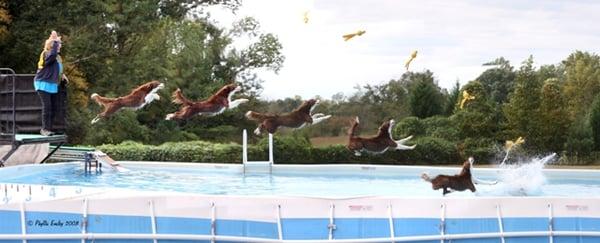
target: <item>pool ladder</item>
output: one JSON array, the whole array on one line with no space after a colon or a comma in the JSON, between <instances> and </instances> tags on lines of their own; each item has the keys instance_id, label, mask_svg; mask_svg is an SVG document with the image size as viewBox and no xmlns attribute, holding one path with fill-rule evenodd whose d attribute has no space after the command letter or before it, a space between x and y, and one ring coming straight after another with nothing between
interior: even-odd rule
<instances>
[{"instance_id":1,"label":"pool ladder","mask_svg":"<svg viewBox=\"0 0 600 243\"><path fill-rule=\"evenodd\" d=\"M272 167L274 163L273 148L273 136L270 132L268 136L269 148L269 156L268 161L248 161L247 131L244 128L243 133L243 152L242 156L243 168L243 173L245 174L248 172L267 173L272 174Z\"/></svg>"}]
</instances>

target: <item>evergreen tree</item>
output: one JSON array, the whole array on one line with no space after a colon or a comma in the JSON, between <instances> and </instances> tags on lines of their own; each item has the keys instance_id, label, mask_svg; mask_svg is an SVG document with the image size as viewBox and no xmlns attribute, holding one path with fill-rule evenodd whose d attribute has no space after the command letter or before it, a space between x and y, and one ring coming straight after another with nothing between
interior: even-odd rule
<instances>
[{"instance_id":1,"label":"evergreen tree","mask_svg":"<svg viewBox=\"0 0 600 243\"><path fill-rule=\"evenodd\" d=\"M444 107L444 112L446 116L449 116L453 114L457 105L460 101L460 85L458 81L458 79L452 89L448 95L446 102L445 109Z\"/></svg>"},{"instance_id":2,"label":"evergreen tree","mask_svg":"<svg viewBox=\"0 0 600 243\"><path fill-rule=\"evenodd\" d=\"M593 103L591 112L590 117L590 123L595 149L596 150L600 150L600 94L598 95L597 95Z\"/></svg>"},{"instance_id":3,"label":"evergreen tree","mask_svg":"<svg viewBox=\"0 0 600 243\"><path fill-rule=\"evenodd\" d=\"M409 103L412 115L420 118L424 118L436 115L442 114L443 108L443 95L439 87L433 77L433 73L429 71L422 73L413 73L411 76L412 83L409 90Z\"/></svg>"},{"instance_id":4,"label":"evergreen tree","mask_svg":"<svg viewBox=\"0 0 600 243\"><path fill-rule=\"evenodd\" d=\"M499 105L504 104L507 100L509 94L513 91L515 82L516 74L513 70L513 68L510 64L510 62L502 57L490 62L484 64L484 66L492 66L492 68L485 70L477 79L483 86L486 92L490 96L490 100Z\"/></svg>"},{"instance_id":5,"label":"evergreen tree","mask_svg":"<svg viewBox=\"0 0 600 243\"><path fill-rule=\"evenodd\" d=\"M568 129L571 122L568 117L568 111L566 107L566 101L562 93L561 87L557 79L549 79L545 82L541 92L540 119L539 125L540 133L540 137L539 144L532 144L539 149L537 150L558 152L562 151L565 142Z\"/></svg>"},{"instance_id":6,"label":"evergreen tree","mask_svg":"<svg viewBox=\"0 0 600 243\"><path fill-rule=\"evenodd\" d=\"M515 137L522 136L529 140L528 144L537 144L539 137L539 109L541 101L541 95L542 82L538 78L537 73L533 66L533 59L531 56L525 60L517 73L515 86L515 90L509 96L509 102L505 104L504 111L507 120L510 137Z\"/></svg>"}]
</instances>

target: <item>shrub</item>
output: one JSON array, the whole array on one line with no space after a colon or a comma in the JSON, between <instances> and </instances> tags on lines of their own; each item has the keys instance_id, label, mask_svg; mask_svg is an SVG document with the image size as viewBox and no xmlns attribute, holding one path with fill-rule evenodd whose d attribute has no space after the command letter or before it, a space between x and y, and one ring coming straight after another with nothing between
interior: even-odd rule
<instances>
[{"instance_id":1,"label":"shrub","mask_svg":"<svg viewBox=\"0 0 600 243\"><path fill-rule=\"evenodd\" d=\"M421 162L425 162L431 164L452 164L456 163L460 161L460 157L457 149L454 143L441 138L429 137L421 137L414 141L417 145L414 150L405 151L409 157Z\"/></svg>"},{"instance_id":2,"label":"shrub","mask_svg":"<svg viewBox=\"0 0 600 243\"><path fill-rule=\"evenodd\" d=\"M494 140L487 138L479 138L475 139L471 138L466 138L460 146L460 153L463 159L473 156L477 161L485 162L489 162L495 159L495 155L500 151L496 145L496 143Z\"/></svg>"},{"instance_id":3,"label":"shrub","mask_svg":"<svg viewBox=\"0 0 600 243\"><path fill-rule=\"evenodd\" d=\"M405 137L411 135L416 137L417 136L421 136L425 134L425 128L422 122L419 118L415 117L407 117L403 119L395 126L395 127L392 133L393 133L395 138L401 137Z\"/></svg>"}]
</instances>

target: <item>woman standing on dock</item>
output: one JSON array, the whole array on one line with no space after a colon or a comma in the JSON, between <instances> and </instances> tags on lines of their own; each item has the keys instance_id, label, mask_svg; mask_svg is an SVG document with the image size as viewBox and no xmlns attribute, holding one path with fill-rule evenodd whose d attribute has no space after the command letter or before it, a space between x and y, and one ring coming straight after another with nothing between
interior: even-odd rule
<instances>
[{"instance_id":1,"label":"woman standing on dock","mask_svg":"<svg viewBox=\"0 0 600 243\"><path fill-rule=\"evenodd\" d=\"M52 31L50 37L45 41L44 48L40 55L38 63L38 68L34 80L34 87L40 97L43 106L42 115L42 128L40 132L41 135L48 136L53 135L52 128L52 124L55 116L59 111L61 109L58 95L59 87L62 82L68 82L67 78L63 73L64 68L63 67L62 60L59 54L62 45L61 38L56 31Z\"/></svg>"}]
</instances>

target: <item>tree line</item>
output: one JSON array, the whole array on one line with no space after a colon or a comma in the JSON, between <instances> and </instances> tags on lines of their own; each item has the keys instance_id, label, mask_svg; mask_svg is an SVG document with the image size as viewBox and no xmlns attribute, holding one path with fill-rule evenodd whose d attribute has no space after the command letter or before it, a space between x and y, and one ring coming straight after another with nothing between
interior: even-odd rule
<instances>
[{"instance_id":1,"label":"tree line","mask_svg":"<svg viewBox=\"0 0 600 243\"><path fill-rule=\"evenodd\" d=\"M242 4L237 0L228 0L70 1L30 0L16 1L0 0L0 66L13 68L19 73L34 73L43 42L52 29L59 31L63 37L63 56L66 74L70 77L68 133L71 143L88 145L115 144L128 140L149 144L161 144L165 142L200 140L223 142L239 141L241 129L253 129L253 124L243 117L243 112L228 112L216 117L198 117L182 122L165 121L163 115L178 109L167 97L179 86L190 99L203 99L226 83L234 80L243 86L245 96L251 100L240 109L274 113L290 111L308 97L296 97L270 101L260 100L261 81L256 75L257 70L279 71L284 63L281 44L275 34L263 32L255 19L245 17L226 27L219 27L203 7L219 5L234 11ZM483 64L488 68L473 80L461 86L458 82L449 90L441 88L432 71L406 72L399 78L377 85L357 86L354 93L347 95L341 93L328 98L321 97L320 112L335 115L325 123L292 133L307 137L324 136L344 136L354 116L360 114L363 134L373 133L383 120L393 118L400 122L394 131L395 136L414 135L431 145L442 144L456 147L461 154L480 153L489 156L501 148L504 141L525 137L524 152L533 153L555 152L580 158L597 154L600 149L600 61L598 54L582 51L575 51L558 64L535 66L533 56L516 66L501 57ZM164 98L137 112L125 111L92 127L89 120L101 109L89 100L89 94L97 93L112 97L124 95L132 88L151 79L158 79L168 86L159 94ZM463 90L476 97L460 108ZM246 40L247 46L233 45L236 40Z\"/></svg>"}]
</instances>

